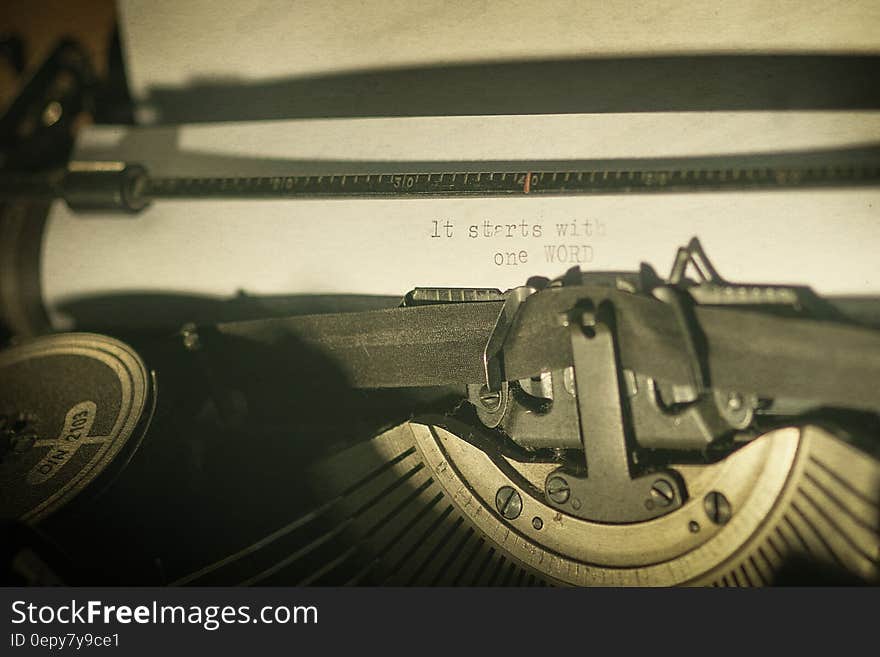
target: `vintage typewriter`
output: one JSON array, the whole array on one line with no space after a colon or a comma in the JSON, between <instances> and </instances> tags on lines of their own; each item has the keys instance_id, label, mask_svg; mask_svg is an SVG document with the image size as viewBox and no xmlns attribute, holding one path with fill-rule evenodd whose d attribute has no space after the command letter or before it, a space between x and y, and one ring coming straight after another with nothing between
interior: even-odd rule
<instances>
[{"instance_id":1,"label":"vintage typewriter","mask_svg":"<svg viewBox=\"0 0 880 657\"><path fill-rule=\"evenodd\" d=\"M8 583L217 585L658 585L877 584L880 574L880 302L877 298L821 295L802 285L734 283L717 271L697 235L677 251L671 271L660 272L634 258L629 271L600 271L586 265L547 271L525 267L520 287L417 287L394 297L241 294L233 299L178 297L87 299L70 311L79 318L72 332L48 325L37 283L44 216L52 198L75 211L106 213L98 221L142 221L139 212L170 199L236 199L518 197L877 186L880 174L875 148L827 156L588 168L527 166L487 170L332 172L227 177L155 176L137 162L43 160L38 167L5 166L2 176L4 345L0 355L0 473L3 574ZM77 95L52 83L59 70L75 80L80 63L66 45L12 116L17 125L48 106L65 118ZM12 129L19 155L36 151Z\"/></svg>"}]
</instances>

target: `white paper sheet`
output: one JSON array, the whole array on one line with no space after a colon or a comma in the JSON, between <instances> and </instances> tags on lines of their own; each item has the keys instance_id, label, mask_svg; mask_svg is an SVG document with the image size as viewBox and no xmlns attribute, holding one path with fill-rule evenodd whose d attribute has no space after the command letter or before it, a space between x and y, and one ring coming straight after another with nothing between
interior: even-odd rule
<instances>
[{"instance_id":1,"label":"white paper sheet","mask_svg":"<svg viewBox=\"0 0 880 657\"><path fill-rule=\"evenodd\" d=\"M666 275L676 248L698 235L722 275L734 281L808 283L824 294L880 293L880 190L867 189L538 198L367 200L202 201L159 202L132 220L73 214L60 202L52 210L44 242L41 279L48 308L85 296L124 292L185 292L226 298L242 290L254 294L339 293L402 294L416 285L513 287L534 275L557 276L574 264L593 269L634 270L644 260ZM290 160L413 160L418 161L572 159L669 157L848 146L875 140L880 133L880 112L626 114L293 121L135 129L91 128L81 137L80 157L135 159L160 175L241 173L241 156L251 173L282 173Z\"/></svg>"}]
</instances>

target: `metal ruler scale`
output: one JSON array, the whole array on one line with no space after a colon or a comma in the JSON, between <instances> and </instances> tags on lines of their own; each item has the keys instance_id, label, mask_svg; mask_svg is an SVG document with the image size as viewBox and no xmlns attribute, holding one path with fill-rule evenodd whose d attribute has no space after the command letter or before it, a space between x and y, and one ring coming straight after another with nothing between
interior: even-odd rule
<instances>
[{"instance_id":1,"label":"metal ruler scale","mask_svg":"<svg viewBox=\"0 0 880 657\"><path fill-rule=\"evenodd\" d=\"M860 166L730 168L722 169L610 170L562 171L405 173L213 178L209 177L149 178L144 188L144 194L151 199L182 198L263 198L406 197L505 196L538 195L571 195L711 191L877 185L880 181L880 165Z\"/></svg>"}]
</instances>

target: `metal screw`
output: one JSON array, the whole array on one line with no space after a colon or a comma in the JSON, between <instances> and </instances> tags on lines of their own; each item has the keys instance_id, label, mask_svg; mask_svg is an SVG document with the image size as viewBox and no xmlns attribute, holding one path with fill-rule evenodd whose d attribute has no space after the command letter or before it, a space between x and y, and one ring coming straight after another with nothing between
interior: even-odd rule
<instances>
[{"instance_id":1,"label":"metal screw","mask_svg":"<svg viewBox=\"0 0 880 657\"><path fill-rule=\"evenodd\" d=\"M744 401L742 397L739 393L735 392L731 392L728 396L727 404L728 408L732 411L739 411L743 407Z\"/></svg>"},{"instance_id":2,"label":"metal screw","mask_svg":"<svg viewBox=\"0 0 880 657\"><path fill-rule=\"evenodd\" d=\"M555 476L548 480L546 487L547 496L554 502L558 504L563 504L569 499L570 493L570 487L566 480L559 476Z\"/></svg>"},{"instance_id":3,"label":"metal screw","mask_svg":"<svg viewBox=\"0 0 880 657\"><path fill-rule=\"evenodd\" d=\"M497 490L495 501L497 510L505 519L512 520L516 519L522 513L522 499L519 493L513 488L509 486L504 486Z\"/></svg>"},{"instance_id":4,"label":"metal screw","mask_svg":"<svg viewBox=\"0 0 880 657\"><path fill-rule=\"evenodd\" d=\"M41 119L45 127L50 127L59 121L62 115L63 111L61 104L56 101L52 101L47 104L42 113Z\"/></svg>"},{"instance_id":5,"label":"metal screw","mask_svg":"<svg viewBox=\"0 0 880 657\"><path fill-rule=\"evenodd\" d=\"M752 420L754 411L754 407L757 401L753 396L746 396L735 391L727 392L714 391L715 402L722 417L727 424L736 429L744 429L749 426Z\"/></svg>"},{"instance_id":6,"label":"metal screw","mask_svg":"<svg viewBox=\"0 0 880 657\"><path fill-rule=\"evenodd\" d=\"M711 491L704 499L704 509L709 519L715 524L722 525L728 522L732 514L732 509L730 504L726 497L721 493L717 491Z\"/></svg>"},{"instance_id":7,"label":"metal screw","mask_svg":"<svg viewBox=\"0 0 880 657\"><path fill-rule=\"evenodd\" d=\"M484 408L490 411L496 411L500 407L502 400L501 391L493 391L484 385L479 392L479 399Z\"/></svg>"},{"instance_id":8,"label":"metal screw","mask_svg":"<svg viewBox=\"0 0 880 657\"><path fill-rule=\"evenodd\" d=\"M653 484L650 492L651 498L656 506L666 507L672 504L675 499L675 489L669 481L664 479L658 479Z\"/></svg>"}]
</instances>

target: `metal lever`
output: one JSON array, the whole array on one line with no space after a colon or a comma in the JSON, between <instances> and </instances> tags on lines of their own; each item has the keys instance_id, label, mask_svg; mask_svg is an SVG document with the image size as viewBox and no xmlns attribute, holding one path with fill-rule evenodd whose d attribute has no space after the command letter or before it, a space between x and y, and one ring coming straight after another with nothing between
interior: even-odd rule
<instances>
[{"instance_id":1,"label":"metal lever","mask_svg":"<svg viewBox=\"0 0 880 657\"><path fill-rule=\"evenodd\" d=\"M560 469L551 473L545 483L548 503L573 516L600 522L627 523L643 521L664 515L682 505L687 493L679 478L671 471L662 471L633 478L630 472L627 429L624 417L620 376L615 340L613 306L605 302L596 313L591 310L579 312L569 323L580 431L586 458L587 475L572 474Z\"/></svg>"},{"instance_id":2,"label":"metal lever","mask_svg":"<svg viewBox=\"0 0 880 657\"><path fill-rule=\"evenodd\" d=\"M502 358L504 342L520 306L536 289L529 286L521 286L508 291L505 296L504 302L483 351L482 362L487 391L498 391L505 380L504 364Z\"/></svg>"}]
</instances>

